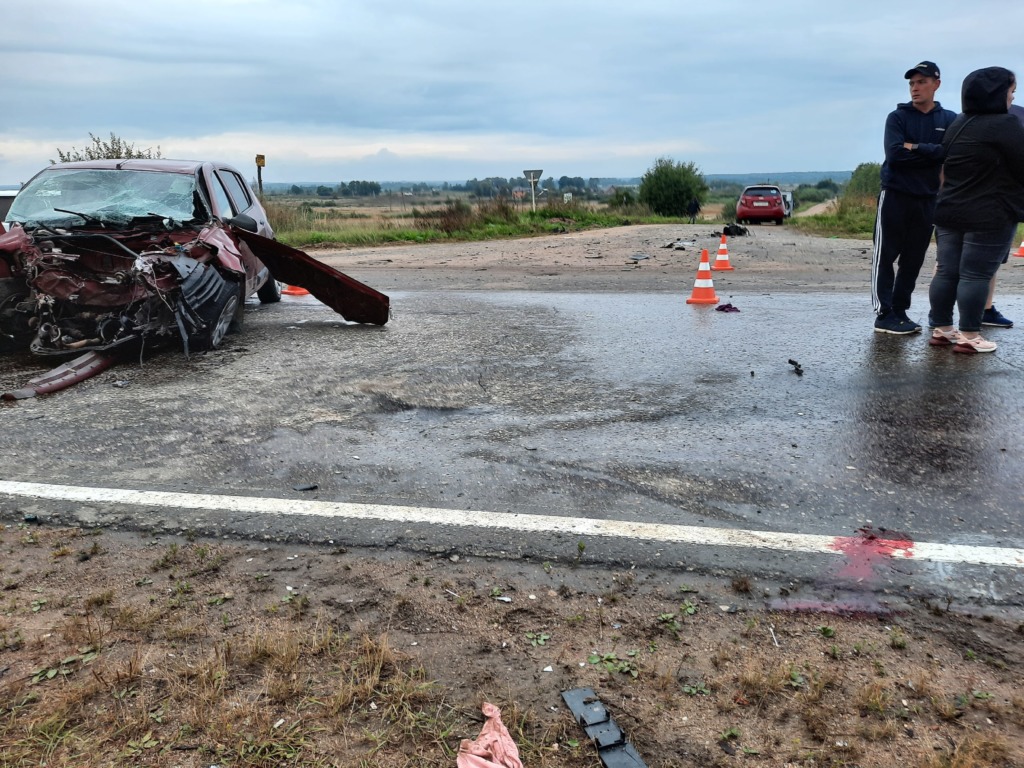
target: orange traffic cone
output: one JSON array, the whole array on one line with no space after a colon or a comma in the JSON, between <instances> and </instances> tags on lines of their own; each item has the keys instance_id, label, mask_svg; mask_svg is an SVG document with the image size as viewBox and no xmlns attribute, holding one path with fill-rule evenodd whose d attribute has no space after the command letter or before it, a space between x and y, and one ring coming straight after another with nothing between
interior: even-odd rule
<instances>
[{"instance_id":1,"label":"orange traffic cone","mask_svg":"<svg viewBox=\"0 0 1024 768\"><path fill-rule=\"evenodd\" d=\"M723 233L715 262L712 268L717 271L730 271L735 269L730 265L725 233Z\"/></svg>"},{"instance_id":2,"label":"orange traffic cone","mask_svg":"<svg viewBox=\"0 0 1024 768\"><path fill-rule=\"evenodd\" d=\"M287 295L293 296L297 296L308 295L310 292L304 288L290 285L286 285L284 289L282 289L282 294Z\"/></svg>"},{"instance_id":3,"label":"orange traffic cone","mask_svg":"<svg viewBox=\"0 0 1024 768\"><path fill-rule=\"evenodd\" d=\"M1024 257L1024 242L1023 240L1017 252L1012 255L1019 257Z\"/></svg>"},{"instance_id":4,"label":"orange traffic cone","mask_svg":"<svg viewBox=\"0 0 1024 768\"><path fill-rule=\"evenodd\" d=\"M707 248L702 250L701 257L691 297L686 300L686 304L718 304L719 300L714 290Z\"/></svg>"}]
</instances>

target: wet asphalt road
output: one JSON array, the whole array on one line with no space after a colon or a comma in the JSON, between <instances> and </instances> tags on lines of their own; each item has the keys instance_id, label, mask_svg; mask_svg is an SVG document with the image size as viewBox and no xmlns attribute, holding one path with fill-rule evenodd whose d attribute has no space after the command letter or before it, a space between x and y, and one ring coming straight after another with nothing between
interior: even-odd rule
<instances>
[{"instance_id":1,"label":"wet asphalt road","mask_svg":"<svg viewBox=\"0 0 1024 768\"><path fill-rule=\"evenodd\" d=\"M727 298L742 311L726 314L670 294L392 291L393 318L386 328L352 326L310 298L247 307L246 330L217 352L191 358L171 353L117 367L67 392L0 408L3 442L0 475L4 480L553 515L845 536L869 525L915 541L1022 548L1022 423L1024 330L992 331L996 354L968 356L928 347L925 336L897 337L872 333L867 297L826 294L754 294ZM211 534L301 539L565 561L578 554L576 538L384 523L347 523L132 509L85 508L54 502L1 499L0 510L9 520L27 514L167 530L192 529ZM813 556L610 540L587 543L587 559L834 583L838 566ZM1023 569L905 563L873 575L878 591L944 595L1015 606L1024 604ZM4 390L20 384L43 367L38 360L11 358L0 362ZM1024 298L1000 296L1003 313L1024 319Z\"/></svg>"}]
</instances>

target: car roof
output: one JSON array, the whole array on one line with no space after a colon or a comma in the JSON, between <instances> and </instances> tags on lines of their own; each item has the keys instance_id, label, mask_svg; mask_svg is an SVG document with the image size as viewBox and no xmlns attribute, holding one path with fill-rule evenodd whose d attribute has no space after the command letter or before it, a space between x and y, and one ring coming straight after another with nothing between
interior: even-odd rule
<instances>
[{"instance_id":1,"label":"car roof","mask_svg":"<svg viewBox=\"0 0 1024 768\"><path fill-rule=\"evenodd\" d=\"M168 173L193 174L208 161L160 159L96 159L52 164L49 169L87 169L156 171Z\"/></svg>"},{"instance_id":2,"label":"car roof","mask_svg":"<svg viewBox=\"0 0 1024 768\"><path fill-rule=\"evenodd\" d=\"M777 190L781 191L777 185L765 184L756 184L754 185L750 185L744 188L744 193L748 190L755 189L766 189Z\"/></svg>"}]
</instances>

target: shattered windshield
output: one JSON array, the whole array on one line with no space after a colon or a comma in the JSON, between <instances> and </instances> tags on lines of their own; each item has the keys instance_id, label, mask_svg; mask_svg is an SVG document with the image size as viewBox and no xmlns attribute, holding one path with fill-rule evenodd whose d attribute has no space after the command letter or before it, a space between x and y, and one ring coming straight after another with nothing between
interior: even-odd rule
<instances>
[{"instance_id":1,"label":"shattered windshield","mask_svg":"<svg viewBox=\"0 0 1024 768\"><path fill-rule=\"evenodd\" d=\"M44 171L20 191L6 218L11 222L18 222L29 228L36 226L81 226L85 223L118 226L130 225L136 219L167 218L180 224L206 219L196 188L196 178L190 174L132 170L100 169L54 169Z\"/></svg>"}]
</instances>

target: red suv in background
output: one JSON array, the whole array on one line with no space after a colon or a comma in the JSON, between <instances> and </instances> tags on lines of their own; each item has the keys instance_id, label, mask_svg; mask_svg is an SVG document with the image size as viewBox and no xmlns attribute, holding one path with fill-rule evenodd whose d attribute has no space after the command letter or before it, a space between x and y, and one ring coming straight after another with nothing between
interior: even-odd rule
<instances>
[{"instance_id":1,"label":"red suv in background","mask_svg":"<svg viewBox=\"0 0 1024 768\"><path fill-rule=\"evenodd\" d=\"M783 224L786 213L782 193L779 187L770 185L756 185L746 187L741 194L736 206L736 218L738 223L760 223L767 220L773 221L778 225Z\"/></svg>"}]
</instances>

